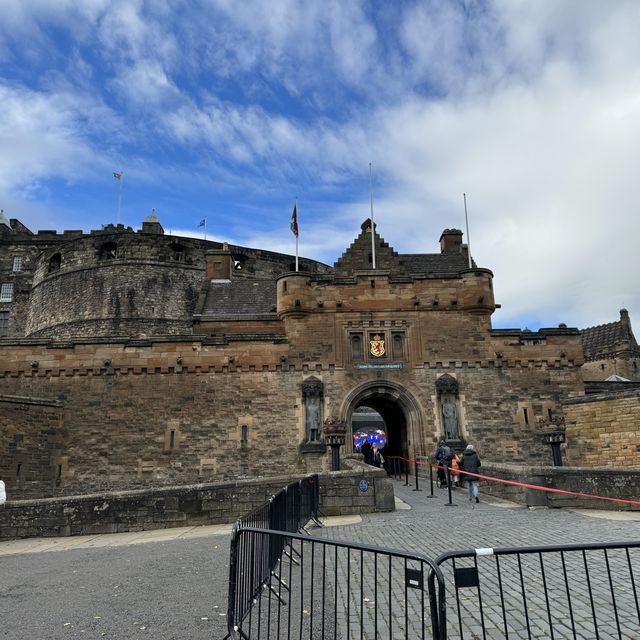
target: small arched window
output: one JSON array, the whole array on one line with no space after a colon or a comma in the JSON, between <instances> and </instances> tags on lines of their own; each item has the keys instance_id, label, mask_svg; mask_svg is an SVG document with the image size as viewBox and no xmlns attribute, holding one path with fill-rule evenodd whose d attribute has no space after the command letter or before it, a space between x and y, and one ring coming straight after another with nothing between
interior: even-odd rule
<instances>
[{"instance_id":1,"label":"small arched window","mask_svg":"<svg viewBox=\"0 0 640 640\"><path fill-rule=\"evenodd\" d=\"M59 270L61 266L62 257L60 253L56 253L50 258L48 268L48 274Z\"/></svg>"},{"instance_id":2,"label":"small arched window","mask_svg":"<svg viewBox=\"0 0 640 640\"><path fill-rule=\"evenodd\" d=\"M117 258L117 243L113 242L106 242L100 246L98 256L100 260L111 260Z\"/></svg>"}]
</instances>

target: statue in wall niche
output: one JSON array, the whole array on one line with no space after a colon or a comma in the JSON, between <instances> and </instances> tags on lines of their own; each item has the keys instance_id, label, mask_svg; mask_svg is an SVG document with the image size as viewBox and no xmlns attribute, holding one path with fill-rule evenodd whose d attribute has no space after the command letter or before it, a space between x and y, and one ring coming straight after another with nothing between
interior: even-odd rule
<instances>
[{"instance_id":1,"label":"statue in wall niche","mask_svg":"<svg viewBox=\"0 0 640 640\"><path fill-rule=\"evenodd\" d=\"M459 439L458 416L455 400L452 396L445 396L442 400L442 413L444 426L445 440L455 440Z\"/></svg>"},{"instance_id":2,"label":"statue in wall niche","mask_svg":"<svg viewBox=\"0 0 640 640\"><path fill-rule=\"evenodd\" d=\"M304 399L305 409L305 424L307 437L307 441L313 443L319 442L322 422L322 409L323 383L316 378L312 377L304 381L302 385L302 391Z\"/></svg>"},{"instance_id":3,"label":"statue in wall niche","mask_svg":"<svg viewBox=\"0 0 640 640\"><path fill-rule=\"evenodd\" d=\"M457 399L459 391L458 382L456 378L448 374L444 374L436 380L436 388L438 396L440 400L440 406L445 440L460 440L460 429L457 405Z\"/></svg>"},{"instance_id":4,"label":"statue in wall niche","mask_svg":"<svg viewBox=\"0 0 640 640\"><path fill-rule=\"evenodd\" d=\"M318 397L307 400L307 423L309 438L308 438L310 442L318 442L320 433L321 421L319 401Z\"/></svg>"}]
</instances>

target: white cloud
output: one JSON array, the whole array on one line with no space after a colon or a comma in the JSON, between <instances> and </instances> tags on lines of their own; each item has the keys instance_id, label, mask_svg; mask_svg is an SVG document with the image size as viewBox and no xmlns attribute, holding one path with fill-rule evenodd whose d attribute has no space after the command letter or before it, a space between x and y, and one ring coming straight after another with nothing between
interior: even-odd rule
<instances>
[{"instance_id":1,"label":"white cloud","mask_svg":"<svg viewBox=\"0 0 640 640\"><path fill-rule=\"evenodd\" d=\"M50 96L26 90L12 88L0 84L0 145L6 151L0 154L0 190L5 191L28 189L41 179L54 176L71 178L77 178L83 167L90 163L92 154L90 146L78 133L76 123L82 116L83 106L72 96L59 95Z\"/></svg>"},{"instance_id":2,"label":"white cloud","mask_svg":"<svg viewBox=\"0 0 640 640\"><path fill-rule=\"evenodd\" d=\"M442 228L463 225L462 192L469 194L473 254L479 264L495 270L500 322L518 324L521 318L582 325L611 321L622 303L640 318L635 240L640 234L635 176L640 160L640 69L640 4L632 0L609 3L497 0L491 3L406 2L393 14L383 6L359 2L205 2L150 5L142 2L34 2L13 2L0 23L0 60L17 55L16 43L25 40L24 60L60 59L47 24L68 28L74 41L66 68L44 69L24 89L6 79L0 87L0 135L16 152L0 154L0 191L34 195L34 185L50 176L68 178L104 169L105 156L125 157L150 184L171 172L184 174L186 184L210 181L258 204L262 196L268 219L282 193L305 186L306 211L300 251L333 263L359 231L359 223L369 215L367 167L373 161L376 217L381 234L400 252L436 252ZM248 233L240 226L227 230L238 242L292 251L280 227ZM150 154L159 149L166 153L157 160Z\"/></svg>"}]
</instances>

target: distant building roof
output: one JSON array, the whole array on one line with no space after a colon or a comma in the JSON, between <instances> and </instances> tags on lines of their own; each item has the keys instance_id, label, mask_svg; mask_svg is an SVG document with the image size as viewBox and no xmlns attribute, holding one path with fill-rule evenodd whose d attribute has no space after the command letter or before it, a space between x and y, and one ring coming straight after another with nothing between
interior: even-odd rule
<instances>
[{"instance_id":1,"label":"distant building roof","mask_svg":"<svg viewBox=\"0 0 640 640\"><path fill-rule=\"evenodd\" d=\"M271 314L276 315L276 308L277 300L275 280L238 278L231 280L214 280L209 285L205 303L201 314L206 317L217 316L256 315Z\"/></svg>"},{"instance_id":2,"label":"distant building roof","mask_svg":"<svg viewBox=\"0 0 640 640\"><path fill-rule=\"evenodd\" d=\"M608 323L587 328L582 330L582 342L585 359L588 361L614 355L623 351L638 351L638 346L632 331L627 309L620 309L620 321Z\"/></svg>"},{"instance_id":3,"label":"distant building roof","mask_svg":"<svg viewBox=\"0 0 640 640\"><path fill-rule=\"evenodd\" d=\"M616 374L610 376L605 379L605 382L630 382L632 381L628 379L623 377Z\"/></svg>"}]
</instances>

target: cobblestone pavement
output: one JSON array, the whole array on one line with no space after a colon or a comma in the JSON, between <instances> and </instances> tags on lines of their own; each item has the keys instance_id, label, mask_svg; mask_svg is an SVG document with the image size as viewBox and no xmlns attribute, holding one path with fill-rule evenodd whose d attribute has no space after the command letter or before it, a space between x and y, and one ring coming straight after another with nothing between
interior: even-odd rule
<instances>
[{"instance_id":1,"label":"cobblestone pavement","mask_svg":"<svg viewBox=\"0 0 640 640\"><path fill-rule=\"evenodd\" d=\"M39 540L21 540L0 543L0 637L6 640L92 638L154 638L170 640L223 637L226 625L224 613L227 603L228 527L202 527L151 532ZM463 490L454 491L455 507L446 507L446 490L436 489L436 497L430 499L427 485L418 493L394 480L395 494L405 503L396 512L327 520L332 526L312 532L314 536L390 548L432 558L448 550L506 546L640 540L640 513L573 512L565 510L531 510L481 495L481 504L469 503ZM305 630L326 622L326 637L349 638L429 638L428 600L422 590L405 589L405 567L401 558L391 564L392 589L380 564L387 556L325 554L328 581L334 578L336 566L342 577L348 564L352 582L322 583L324 573L308 580L312 566L318 567L319 555L313 558L305 551L305 582L316 586L311 601L318 602L323 584L330 596L335 594L341 608L323 611L324 618L303 619ZM630 564L639 576L638 553L629 560L615 552L594 562L601 580L586 581L583 558L565 558L572 589L594 594L594 607L577 598L569 611L563 603L565 588L551 569L545 576L549 599L558 616L555 638L594 638L591 622L594 617L607 622L599 638L640 638L636 599L640 597L640 583L635 594L628 578ZM479 558L480 580L490 597L483 601L481 621L474 589L460 589L464 638L481 638L482 621L491 640L503 638L503 610L508 613L509 638L547 638L546 601L533 587L541 583L538 557L523 558L521 564L527 596L529 629L521 613L520 567L506 560L501 563L505 607L500 602L500 587L496 580L495 557ZM460 638L453 590L447 592L451 621L449 638ZM610 615L612 598L607 575L612 575L619 620ZM378 608L391 613L375 633ZM564 560L556 557L550 564L557 569ZM407 606L397 606L408 592ZM420 571L420 564L409 563L408 567Z\"/></svg>"},{"instance_id":2,"label":"cobblestone pavement","mask_svg":"<svg viewBox=\"0 0 640 640\"><path fill-rule=\"evenodd\" d=\"M640 638L640 611L638 607L640 567L640 549L618 551L512 556L484 556L476 559L481 588L462 588L455 592L451 560L442 565L447 587L449 638L483 638L483 627L487 638ZM435 489L435 497L430 498L428 488L417 493L400 481L394 481L395 495L412 507L391 513L366 515L360 524L335 527L314 532L321 537L404 550L433 559L446 551L500 547L640 541L640 514L628 514L624 520L598 518L567 510L530 509L481 495L480 504L470 503L464 490L453 491L454 506L448 506L446 489ZM368 616L358 614L362 604L353 599L353 590L360 594L358 581L375 585L376 578L367 571L351 577L351 593L338 589L343 625L347 625L345 613L348 601L352 637L360 637L358 626L364 626L364 638L376 638L370 619L372 606L380 606L383 626L390 618L396 631L391 637L423 637L423 617L428 618L428 601L421 617L419 597L406 600L403 576L395 575L391 592L382 591L377 604L367 597ZM454 561L457 567L474 567L475 558ZM343 575L347 571L344 559L336 558L337 571ZM380 632L377 637L390 637Z\"/></svg>"}]
</instances>

